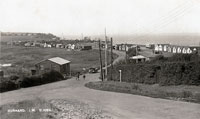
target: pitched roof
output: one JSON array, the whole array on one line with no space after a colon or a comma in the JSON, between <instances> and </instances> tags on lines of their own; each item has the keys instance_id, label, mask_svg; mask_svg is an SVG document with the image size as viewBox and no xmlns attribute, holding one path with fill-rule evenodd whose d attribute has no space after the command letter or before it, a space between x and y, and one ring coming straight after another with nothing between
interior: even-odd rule
<instances>
[{"instance_id":1,"label":"pitched roof","mask_svg":"<svg viewBox=\"0 0 200 119\"><path fill-rule=\"evenodd\" d=\"M144 59L148 57L146 57L141 55L137 55L137 56L130 57L130 59Z\"/></svg>"},{"instance_id":2,"label":"pitched roof","mask_svg":"<svg viewBox=\"0 0 200 119\"><path fill-rule=\"evenodd\" d=\"M61 65L66 64L71 62L69 61L59 57L55 57L53 58L48 59L48 60L58 64Z\"/></svg>"}]
</instances>

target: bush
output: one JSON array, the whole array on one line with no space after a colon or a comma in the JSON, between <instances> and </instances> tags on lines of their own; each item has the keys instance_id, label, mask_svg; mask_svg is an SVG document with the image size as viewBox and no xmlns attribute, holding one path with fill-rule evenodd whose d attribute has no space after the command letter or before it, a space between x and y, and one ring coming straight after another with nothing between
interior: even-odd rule
<instances>
[{"instance_id":1,"label":"bush","mask_svg":"<svg viewBox=\"0 0 200 119\"><path fill-rule=\"evenodd\" d=\"M10 80L15 81L20 78L19 77L19 76L14 75L10 77Z\"/></svg>"},{"instance_id":2,"label":"bush","mask_svg":"<svg viewBox=\"0 0 200 119\"><path fill-rule=\"evenodd\" d=\"M41 76L32 76L30 77L24 77L20 85L20 87L24 87L22 88L28 87L40 85L45 83L46 82L42 82L42 80Z\"/></svg>"},{"instance_id":3,"label":"bush","mask_svg":"<svg viewBox=\"0 0 200 119\"><path fill-rule=\"evenodd\" d=\"M168 61L173 62L187 62L196 61L200 61L200 57L196 54L174 54L173 56L168 58Z\"/></svg>"},{"instance_id":4,"label":"bush","mask_svg":"<svg viewBox=\"0 0 200 119\"><path fill-rule=\"evenodd\" d=\"M189 85L200 85L200 62L164 62L161 64L154 63L148 64L120 64L116 65L112 71L112 79L109 77L111 77L110 74L111 70L109 67L108 72L108 79L111 80L119 81L119 70L122 70L122 81L127 82L141 83L150 84L155 84L157 83L163 86L166 85L182 85L180 84Z\"/></svg>"},{"instance_id":5,"label":"bush","mask_svg":"<svg viewBox=\"0 0 200 119\"><path fill-rule=\"evenodd\" d=\"M37 76L25 77L22 81L20 85L20 87L28 87L40 85L53 82L57 81L64 80L64 79L63 75L56 71L52 71L45 73L40 76Z\"/></svg>"},{"instance_id":6,"label":"bush","mask_svg":"<svg viewBox=\"0 0 200 119\"><path fill-rule=\"evenodd\" d=\"M200 62L174 62L172 63L166 63L162 65L160 77L161 77L160 80L159 84L162 85L179 85L183 84L188 85L200 85Z\"/></svg>"},{"instance_id":7,"label":"bush","mask_svg":"<svg viewBox=\"0 0 200 119\"><path fill-rule=\"evenodd\" d=\"M42 81L46 83L54 82L57 81L64 80L64 78L62 74L56 71L53 70L47 73L44 73L42 76Z\"/></svg>"},{"instance_id":8,"label":"bush","mask_svg":"<svg viewBox=\"0 0 200 119\"><path fill-rule=\"evenodd\" d=\"M111 70L109 67L108 72L108 80L111 80L119 81L119 70L122 70L122 81L127 82L143 83L148 84L153 84L157 83L163 86L166 85L182 85L180 84L187 85L200 85L200 56L196 54L176 54L171 57L167 58L166 59L163 55L159 55L154 58L150 63L132 64L124 61L126 60L121 60L115 65L113 70L112 71L112 79L110 74Z\"/></svg>"},{"instance_id":9,"label":"bush","mask_svg":"<svg viewBox=\"0 0 200 119\"><path fill-rule=\"evenodd\" d=\"M133 65L127 64L129 65L118 65L114 67L113 72L112 78L113 78L112 80L118 81L119 79L119 70L122 70L122 80L123 82L140 83L150 84L154 84L158 82L157 69L159 67L158 65L144 64L146 65L142 64L131 64ZM111 80L110 77L111 77L110 74L111 70L109 67L108 71L108 75L109 73L108 79Z\"/></svg>"},{"instance_id":10,"label":"bush","mask_svg":"<svg viewBox=\"0 0 200 119\"><path fill-rule=\"evenodd\" d=\"M9 80L8 81L4 81L0 83L0 92L4 92L13 90L17 89L17 85L13 82Z\"/></svg>"}]
</instances>

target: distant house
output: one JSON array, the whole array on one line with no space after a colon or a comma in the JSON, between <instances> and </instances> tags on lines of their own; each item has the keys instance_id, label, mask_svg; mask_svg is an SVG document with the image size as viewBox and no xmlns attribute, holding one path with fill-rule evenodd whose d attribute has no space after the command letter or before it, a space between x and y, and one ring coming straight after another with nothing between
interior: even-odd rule
<instances>
[{"instance_id":1,"label":"distant house","mask_svg":"<svg viewBox=\"0 0 200 119\"><path fill-rule=\"evenodd\" d=\"M149 61L150 59L146 57L141 55L136 55L138 56L134 56L129 58L130 62L137 63Z\"/></svg>"},{"instance_id":2,"label":"distant house","mask_svg":"<svg viewBox=\"0 0 200 119\"><path fill-rule=\"evenodd\" d=\"M70 61L67 60L59 57L55 57L53 58L52 58L45 60L38 62L40 63L35 64L36 73L39 74L40 74L53 70L60 72L62 74L66 75L70 75Z\"/></svg>"},{"instance_id":3,"label":"distant house","mask_svg":"<svg viewBox=\"0 0 200 119\"><path fill-rule=\"evenodd\" d=\"M24 44L25 47L29 47L33 44L29 42L28 42Z\"/></svg>"},{"instance_id":4,"label":"distant house","mask_svg":"<svg viewBox=\"0 0 200 119\"><path fill-rule=\"evenodd\" d=\"M159 47L158 44L155 44L154 49L155 52L158 52L159 51Z\"/></svg>"},{"instance_id":5,"label":"distant house","mask_svg":"<svg viewBox=\"0 0 200 119\"><path fill-rule=\"evenodd\" d=\"M132 48L137 48L137 50L140 50L140 47L138 45L132 44L125 44L126 48L125 47L126 51L127 51Z\"/></svg>"},{"instance_id":6,"label":"distant house","mask_svg":"<svg viewBox=\"0 0 200 119\"><path fill-rule=\"evenodd\" d=\"M119 44L115 44L115 50L119 50Z\"/></svg>"},{"instance_id":7,"label":"distant house","mask_svg":"<svg viewBox=\"0 0 200 119\"><path fill-rule=\"evenodd\" d=\"M61 48L62 44L56 44L56 48Z\"/></svg>"},{"instance_id":8,"label":"distant house","mask_svg":"<svg viewBox=\"0 0 200 119\"><path fill-rule=\"evenodd\" d=\"M192 51L194 53L200 54L200 46L189 46L189 47Z\"/></svg>"},{"instance_id":9,"label":"distant house","mask_svg":"<svg viewBox=\"0 0 200 119\"><path fill-rule=\"evenodd\" d=\"M186 55L187 51L186 47L183 47L182 52L184 55L185 53Z\"/></svg>"},{"instance_id":10,"label":"distant house","mask_svg":"<svg viewBox=\"0 0 200 119\"><path fill-rule=\"evenodd\" d=\"M177 46L172 46L172 53L177 53Z\"/></svg>"},{"instance_id":11,"label":"distant house","mask_svg":"<svg viewBox=\"0 0 200 119\"><path fill-rule=\"evenodd\" d=\"M172 48L173 47L169 46L168 45L167 52L171 52L170 53L172 52Z\"/></svg>"},{"instance_id":12,"label":"distant house","mask_svg":"<svg viewBox=\"0 0 200 119\"><path fill-rule=\"evenodd\" d=\"M154 50L155 53L168 52L169 52L169 48L167 48L171 46L168 44L156 44L153 46L151 46Z\"/></svg>"},{"instance_id":13,"label":"distant house","mask_svg":"<svg viewBox=\"0 0 200 119\"><path fill-rule=\"evenodd\" d=\"M160 43L158 46L158 51L162 51L161 52L163 51L163 47Z\"/></svg>"},{"instance_id":14,"label":"distant house","mask_svg":"<svg viewBox=\"0 0 200 119\"><path fill-rule=\"evenodd\" d=\"M182 49L184 49L180 46L178 46L177 49L177 53L182 53Z\"/></svg>"},{"instance_id":15,"label":"distant house","mask_svg":"<svg viewBox=\"0 0 200 119\"><path fill-rule=\"evenodd\" d=\"M163 49L164 52L167 52L168 50L169 44L164 44Z\"/></svg>"},{"instance_id":16,"label":"distant house","mask_svg":"<svg viewBox=\"0 0 200 119\"><path fill-rule=\"evenodd\" d=\"M192 52L192 50L188 47L186 50L187 54L191 54Z\"/></svg>"},{"instance_id":17,"label":"distant house","mask_svg":"<svg viewBox=\"0 0 200 119\"><path fill-rule=\"evenodd\" d=\"M163 44L155 44L154 47L155 45L154 49L154 53L157 53L155 54L165 52L174 53L178 53L187 54L196 53L200 55L200 46L181 46L177 45Z\"/></svg>"},{"instance_id":18,"label":"distant house","mask_svg":"<svg viewBox=\"0 0 200 119\"><path fill-rule=\"evenodd\" d=\"M122 50L122 44L116 44L115 47L116 50Z\"/></svg>"},{"instance_id":19,"label":"distant house","mask_svg":"<svg viewBox=\"0 0 200 119\"><path fill-rule=\"evenodd\" d=\"M72 50L76 49L75 48L75 44L72 44L71 47Z\"/></svg>"},{"instance_id":20,"label":"distant house","mask_svg":"<svg viewBox=\"0 0 200 119\"><path fill-rule=\"evenodd\" d=\"M154 49L155 47L155 45L153 44L146 44L145 47L150 49Z\"/></svg>"},{"instance_id":21,"label":"distant house","mask_svg":"<svg viewBox=\"0 0 200 119\"><path fill-rule=\"evenodd\" d=\"M52 47L51 44L44 43L44 48L51 48Z\"/></svg>"},{"instance_id":22,"label":"distant house","mask_svg":"<svg viewBox=\"0 0 200 119\"><path fill-rule=\"evenodd\" d=\"M82 45L81 48L82 46L81 50L91 50L92 48L92 46L86 45Z\"/></svg>"}]
</instances>

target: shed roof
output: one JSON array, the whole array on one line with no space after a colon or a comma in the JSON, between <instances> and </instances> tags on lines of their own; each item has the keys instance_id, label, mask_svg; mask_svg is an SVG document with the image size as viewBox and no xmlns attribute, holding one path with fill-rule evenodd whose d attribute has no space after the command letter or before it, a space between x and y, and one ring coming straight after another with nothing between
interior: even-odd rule
<instances>
[{"instance_id":1,"label":"shed roof","mask_svg":"<svg viewBox=\"0 0 200 119\"><path fill-rule=\"evenodd\" d=\"M146 57L141 55L137 55L137 56L130 57L130 59L144 59L148 57Z\"/></svg>"},{"instance_id":2,"label":"shed roof","mask_svg":"<svg viewBox=\"0 0 200 119\"><path fill-rule=\"evenodd\" d=\"M71 62L67 60L59 57L55 57L53 58L48 59L48 60L58 64L61 65L66 64Z\"/></svg>"}]
</instances>

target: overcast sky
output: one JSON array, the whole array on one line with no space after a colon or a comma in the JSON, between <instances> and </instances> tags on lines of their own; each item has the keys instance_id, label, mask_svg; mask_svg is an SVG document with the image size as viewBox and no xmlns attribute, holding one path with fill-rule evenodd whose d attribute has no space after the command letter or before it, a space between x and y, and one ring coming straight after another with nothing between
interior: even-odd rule
<instances>
[{"instance_id":1,"label":"overcast sky","mask_svg":"<svg viewBox=\"0 0 200 119\"><path fill-rule=\"evenodd\" d=\"M81 35L82 32L85 35L97 35L104 34L105 26L107 30L107 33L113 35L118 34L125 35L137 34L174 33L200 33L200 0L0 0L0 30L5 32L9 31L22 32L38 32L53 33L60 36L63 32L64 35Z\"/></svg>"}]
</instances>

